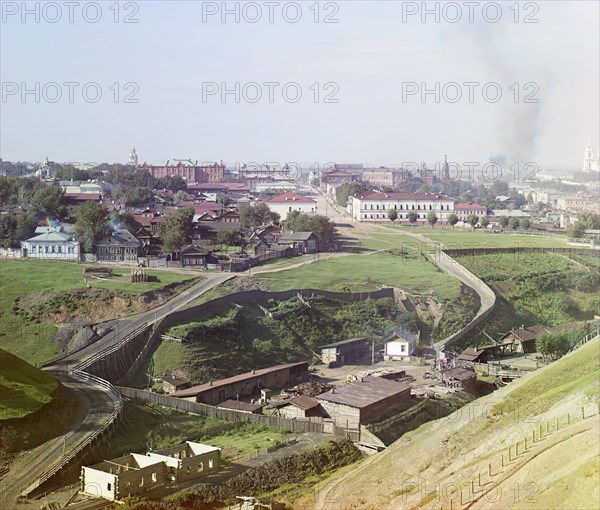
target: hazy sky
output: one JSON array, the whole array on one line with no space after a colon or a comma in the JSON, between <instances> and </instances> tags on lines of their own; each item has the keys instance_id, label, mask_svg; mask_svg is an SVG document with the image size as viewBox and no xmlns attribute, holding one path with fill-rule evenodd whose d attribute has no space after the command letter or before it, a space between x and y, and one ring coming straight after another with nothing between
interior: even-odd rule
<instances>
[{"instance_id":1,"label":"hazy sky","mask_svg":"<svg viewBox=\"0 0 600 510\"><path fill-rule=\"evenodd\" d=\"M469 23L470 7L464 2L428 2L426 7L434 12L422 20L422 2L370 1L312 2L240 2L227 2L228 8L239 13L222 18L223 2L121 2L117 10L112 2L84 2L70 8L67 2L27 4L33 12L23 19L21 2L2 2L0 70L2 85L0 155L4 160L105 161L125 162L133 140L141 160L156 163L176 158L236 162L359 162L378 165L440 161L447 152L451 161L487 161L490 154L504 154L518 162L535 161L543 168L580 168L587 139L599 150L599 1L553 1L521 2L519 9L511 8L512 2L499 2L502 12L483 0L473 8L474 23ZM224 83L232 92L239 83L239 103L234 92L222 99L220 92ZM434 91L437 85L441 94L421 97L423 86ZM257 88L249 82L259 83L262 97L255 103ZM251 24L260 9L263 18ZM299 87L303 97L293 103ZM503 97L493 103L499 87ZM22 97L24 86L33 92ZM93 103L99 89L103 97ZM460 12L462 20L451 23ZM203 98L203 92L217 92Z\"/></svg>"}]
</instances>

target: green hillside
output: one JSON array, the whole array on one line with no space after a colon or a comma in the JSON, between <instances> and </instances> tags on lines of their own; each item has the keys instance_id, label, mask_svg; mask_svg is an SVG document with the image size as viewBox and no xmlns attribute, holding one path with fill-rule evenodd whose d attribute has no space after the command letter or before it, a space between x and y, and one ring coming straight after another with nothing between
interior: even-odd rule
<instances>
[{"instance_id":1,"label":"green hillside","mask_svg":"<svg viewBox=\"0 0 600 510\"><path fill-rule=\"evenodd\" d=\"M21 418L38 410L43 406L51 401L53 394L59 386L59 381L47 373L34 367L18 357L0 349L0 421L10 419Z\"/></svg>"}]
</instances>

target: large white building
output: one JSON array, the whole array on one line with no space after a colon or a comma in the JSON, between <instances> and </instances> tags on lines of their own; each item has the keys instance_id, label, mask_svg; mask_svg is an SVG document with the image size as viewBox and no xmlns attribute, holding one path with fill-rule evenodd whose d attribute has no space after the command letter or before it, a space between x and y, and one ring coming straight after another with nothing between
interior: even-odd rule
<instances>
[{"instance_id":1,"label":"large white building","mask_svg":"<svg viewBox=\"0 0 600 510\"><path fill-rule=\"evenodd\" d=\"M309 215L315 215L317 212L317 204L314 199L299 194L293 191L288 191L284 193L265 200L265 202L269 209L279 215L281 220L285 220L290 212L295 211Z\"/></svg>"},{"instance_id":2,"label":"large white building","mask_svg":"<svg viewBox=\"0 0 600 510\"><path fill-rule=\"evenodd\" d=\"M379 221L388 219L389 210L396 210L398 220L407 220L410 213L416 213L418 221L426 221L427 216L430 212L434 212L440 222L446 221L448 216L454 212L454 201L449 196L432 193L410 193L406 192L390 193L384 193L377 191L371 191L352 197L348 202L348 211L353 218L359 221Z\"/></svg>"},{"instance_id":3,"label":"large white building","mask_svg":"<svg viewBox=\"0 0 600 510\"><path fill-rule=\"evenodd\" d=\"M80 256L80 243L74 240L72 235L64 232L56 231L48 231L21 242L21 258L49 259L68 260L79 260Z\"/></svg>"}]
</instances>

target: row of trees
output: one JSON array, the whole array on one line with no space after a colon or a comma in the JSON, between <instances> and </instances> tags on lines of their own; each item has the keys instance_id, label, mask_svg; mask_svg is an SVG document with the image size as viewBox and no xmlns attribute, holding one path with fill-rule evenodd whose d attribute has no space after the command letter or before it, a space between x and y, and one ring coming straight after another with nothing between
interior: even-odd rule
<instances>
[{"instance_id":1,"label":"row of trees","mask_svg":"<svg viewBox=\"0 0 600 510\"><path fill-rule=\"evenodd\" d=\"M567 233L570 237L577 238L583 238L586 230L590 229L595 230L600 230L600 215L592 212L581 212L577 214L577 218L575 223L567 227Z\"/></svg>"},{"instance_id":2,"label":"row of trees","mask_svg":"<svg viewBox=\"0 0 600 510\"><path fill-rule=\"evenodd\" d=\"M514 230L518 229L519 227L526 230L532 225L528 218L520 218L503 216L498 219L499 223L504 229L508 226ZM466 221L474 228L478 224L483 228L487 228L489 224L489 218L475 215L469 215ZM432 227L438 222L439 218L434 212L429 212L426 219ZM450 214L447 219L447 221L453 228L459 221L457 214ZM418 220L418 216L416 212L411 212L406 215L408 220L411 224L415 224ZM388 212L388 219L395 221L398 217L397 210L391 208Z\"/></svg>"}]
</instances>

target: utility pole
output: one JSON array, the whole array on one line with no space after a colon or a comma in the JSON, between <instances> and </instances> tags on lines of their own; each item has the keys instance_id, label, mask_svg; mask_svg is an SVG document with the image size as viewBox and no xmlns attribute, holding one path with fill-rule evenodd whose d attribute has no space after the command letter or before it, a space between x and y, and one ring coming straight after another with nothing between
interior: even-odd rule
<instances>
[{"instance_id":1,"label":"utility pole","mask_svg":"<svg viewBox=\"0 0 600 510\"><path fill-rule=\"evenodd\" d=\"M375 360L375 342L373 338L372 343L372 366L374 366Z\"/></svg>"}]
</instances>

